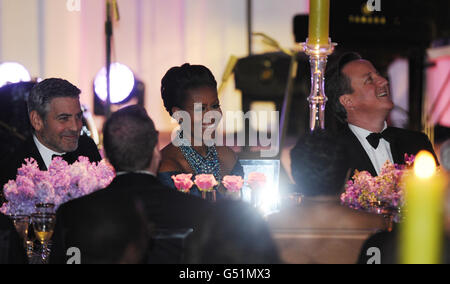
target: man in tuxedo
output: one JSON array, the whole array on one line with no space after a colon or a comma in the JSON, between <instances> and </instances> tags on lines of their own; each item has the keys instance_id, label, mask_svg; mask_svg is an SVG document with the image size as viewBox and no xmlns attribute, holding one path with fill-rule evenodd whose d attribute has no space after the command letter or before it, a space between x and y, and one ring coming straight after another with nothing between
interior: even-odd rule
<instances>
[{"instance_id":1,"label":"man in tuxedo","mask_svg":"<svg viewBox=\"0 0 450 284\"><path fill-rule=\"evenodd\" d=\"M33 130L33 135L16 148L16 150L11 156L3 158L1 162L1 170L0 185L4 185L9 180L16 179L17 169L20 168L26 158L32 158L36 160L41 170L47 170L54 156L61 156L70 164L75 162L79 156L83 156L88 157L91 162L97 162L102 159L95 143L88 137L84 136L80 136L82 125L82 112L79 99L81 91L69 82L62 79L51 78L43 81L33 87L28 98L28 111L30 120Z\"/></svg>"},{"instance_id":2,"label":"man in tuxedo","mask_svg":"<svg viewBox=\"0 0 450 284\"><path fill-rule=\"evenodd\" d=\"M389 114L394 106L392 100L388 81L379 74L371 62L365 60L359 55L355 53L344 53L335 63L330 65L327 71L326 92L330 98L332 111L343 125L338 131L338 135L346 145L347 155L352 172L356 169L362 171L368 171L374 176L379 174L384 163L388 160L394 163L404 164L404 154L415 155L421 150L426 150L430 152L436 157L431 143L426 135L422 133L388 126L386 122Z\"/></svg>"},{"instance_id":3,"label":"man in tuxedo","mask_svg":"<svg viewBox=\"0 0 450 284\"><path fill-rule=\"evenodd\" d=\"M345 146L336 139L334 133L321 130L302 136L291 151L291 172L298 191L302 194L301 206L287 206L277 213L271 215L267 219L273 232L289 230L300 230L312 233L322 231L327 232L363 231L367 232L380 230L386 228L384 218L378 215L354 210L342 205L340 199L347 177L347 158L345 154ZM290 262L301 263L339 264L355 262L362 242L356 239L351 241L335 235L336 238L306 238L302 241L284 240L285 251L283 255L288 256ZM292 257L295 251L295 258Z\"/></svg>"},{"instance_id":4,"label":"man in tuxedo","mask_svg":"<svg viewBox=\"0 0 450 284\"><path fill-rule=\"evenodd\" d=\"M55 231L54 246L51 259L52 263L67 263L66 250L72 246L81 249L81 263L123 263L126 253L137 243L132 233L117 236L114 241L105 241L105 237L100 237L96 240L92 238L98 235L90 229L97 227L91 224L93 219L103 222L109 222L116 225L114 231L124 231L116 226L129 226L128 221L115 217L111 214L103 218L97 218L91 215L96 210L103 208L116 208L118 215L128 214L132 207L131 203L140 202L149 227L156 228L156 234L161 231L170 232L193 229L195 234L203 219L209 214L210 204L201 199L187 195L165 187L160 184L156 177L160 161L160 154L158 146L158 134L153 123L143 107L136 106L130 106L113 113L104 125L104 147L106 156L117 172L117 176L107 188L62 205L57 212L57 223ZM175 259L180 253L175 251L173 257L169 256L164 260L156 259L155 253L161 250L161 242L154 242L148 255L153 258L153 262L163 262L168 263L180 261ZM132 259L138 262L148 262L144 255L136 256ZM139 228L135 228L134 232L140 232ZM102 236L111 235L109 231ZM140 222L135 222L135 226L139 226ZM171 254L166 249L165 254Z\"/></svg>"}]
</instances>

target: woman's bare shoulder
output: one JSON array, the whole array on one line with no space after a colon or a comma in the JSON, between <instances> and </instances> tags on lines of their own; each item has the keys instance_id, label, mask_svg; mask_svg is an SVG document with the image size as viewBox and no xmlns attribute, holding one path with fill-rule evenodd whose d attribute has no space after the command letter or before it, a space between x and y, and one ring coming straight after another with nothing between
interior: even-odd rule
<instances>
[{"instance_id":1,"label":"woman's bare shoulder","mask_svg":"<svg viewBox=\"0 0 450 284\"><path fill-rule=\"evenodd\" d=\"M160 165L159 172L177 172L182 171L182 167L180 163L178 162L180 158L178 152L179 152L177 148L172 144L169 144L161 150L161 161Z\"/></svg>"}]
</instances>

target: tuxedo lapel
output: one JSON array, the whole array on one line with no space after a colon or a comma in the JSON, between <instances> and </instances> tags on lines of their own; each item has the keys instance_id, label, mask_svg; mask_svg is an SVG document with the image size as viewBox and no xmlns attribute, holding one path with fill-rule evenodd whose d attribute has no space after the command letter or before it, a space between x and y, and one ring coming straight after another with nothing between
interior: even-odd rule
<instances>
[{"instance_id":1,"label":"tuxedo lapel","mask_svg":"<svg viewBox=\"0 0 450 284\"><path fill-rule=\"evenodd\" d=\"M399 141L394 141L394 142L390 144L392 156L394 160L394 163L399 164L404 164L404 157L402 152L401 154L401 148L398 142Z\"/></svg>"},{"instance_id":2,"label":"tuxedo lapel","mask_svg":"<svg viewBox=\"0 0 450 284\"><path fill-rule=\"evenodd\" d=\"M36 160L39 166L39 169L42 171L47 171L47 168L43 159L35 143L33 138L32 137L26 141L27 145L25 148L29 150L29 153L27 153L24 158L31 157Z\"/></svg>"},{"instance_id":3,"label":"tuxedo lapel","mask_svg":"<svg viewBox=\"0 0 450 284\"><path fill-rule=\"evenodd\" d=\"M362 171L366 171L370 172L373 176L377 176L377 173L368 155L358 139L348 126L346 126L343 131L345 139L345 143L347 148L347 154L350 159L350 166L352 170L351 176L353 174L355 169Z\"/></svg>"}]
</instances>

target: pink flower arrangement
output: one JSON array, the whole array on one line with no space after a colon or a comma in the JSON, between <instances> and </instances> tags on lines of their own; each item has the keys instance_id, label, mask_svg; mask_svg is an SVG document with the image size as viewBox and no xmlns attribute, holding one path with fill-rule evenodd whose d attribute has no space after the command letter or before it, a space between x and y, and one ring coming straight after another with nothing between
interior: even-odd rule
<instances>
[{"instance_id":1,"label":"pink flower arrangement","mask_svg":"<svg viewBox=\"0 0 450 284\"><path fill-rule=\"evenodd\" d=\"M252 190L258 190L263 189L266 183L266 178L265 174L256 172L254 172L249 174L247 182L249 186Z\"/></svg>"},{"instance_id":2,"label":"pink flower arrangement","mask_svg":"<svg viewBox=\"0 0 450 284\"><path fill-rule=\"evenodd\" d=\"M240 176L225 176L223 179L222 183L227 190L232 193L240 192L244 184L244 181L242 177Z\"/></svg>"},{"instance_id":3,"label":"pink flower arrangement","mask_svg":"<svg viewBox=\"0 0 450 284\"><path fill-rule=\"evenodd\" d=\"M188 193L194 184L194 183L192 180L192 174L180 174L175 176L175 175L171 177L174 182L175 186L179 192Z\"/></svg>"},{"instance_id":4,"label":"pink flower arrangement","mask_svg":"<svg viewBox=\"0 0 450 284\"><path fill-rule=\"evenodd\" d=\"M409 173L414 161L414 156L405 155L406 165L397 165L387 161L384 165L379 176L373 177L369 172L365 171L360 172L356 170L352 180L348 181L345 187L345 191L341 196L341 200L342 204L356 210L363 210L375 212L380 212L384 210L398 211L399 208L403 207L405 202L404 193L404 179ZM395 221L399 221L397 218Z\"/></svg>"},{"instance_id":5,"label":"pink flower arrangement","mask_svg":"<svg viewBox=\"0 0 450 284\"><path fill-rule=\"evenodd\" d=\"M196 184L200 191L209 192L207 191L211 191L215 188L214 187L218 185L218 183L213 174L200 174L195 177L195 179L194 183Z\"/></svg>"},{"instance_id":6,"label":"pink flower arrangement","mask_svg":"<svg viewBox=\"0 0 450 284\"><path fill-rule=\"evenodd\" d=\"M202 174L195 176L194 182L192 182L193 174L179 174L171 177L177 190L183 192L189 192L193 185L195 184L201 192L208 192L213 191L215 187L219 185L218 181L215 179L214 175L210 174ZM226 176L222 179L222 183L226 190L226 193L231 196L234 196L238 193L240 193L246 181L240 176ZM266 175L262 173L254 172L255 173L250 173L248 178L247 183L250 188L254 190L260 190L264 188L267 182Z\"/></svg>"},{"instance_id":7,"label":"pink flower arrangement","mask_svg":"<svg viewBox=\"0 0 450 284\"><path fill-rule=\"evenodd\" d=\"M37 162L33 159L26 159L24 165L18 169L18 174L15 181L11 180L4 187L4 195L7 201L0 209L0 212L7 215L29 215L35 212L35 204L42 203L50 203L55 204L55 209L64 203L106 187L111 183L115 176L114 168L104 161L97 163L90 163L89 159L85 157L80 157L78 161L71 165L64 161L61 157L56 157L52 162L49 167L48 171L40 171Z\"/></svg>"}]
</instances>

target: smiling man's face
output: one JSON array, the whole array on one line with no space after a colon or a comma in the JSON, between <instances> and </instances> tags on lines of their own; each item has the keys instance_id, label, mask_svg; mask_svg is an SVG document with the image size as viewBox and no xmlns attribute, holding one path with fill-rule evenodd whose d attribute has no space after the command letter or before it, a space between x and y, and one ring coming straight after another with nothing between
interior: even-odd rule
<instances>
[{"instance_id":1,"label":"smiling man's face","mask_svg":"<svg viewBox=\"0 0 450 284\"><path fill-rule=\"evenodd\" d=\"M349 63L342 69L342 73L346 75L351 80L351 86L354 91L352 94L346 94L348 100L349 98L352 103L346 106L353 108L351 109L362 115L367 114L372 114L381 112L385 113L385 112L389 113L394 107L390 93L388 81L380 75L373 65L369 61L363 60L357 60Z\"/></svg>"},{"instance_id":2,"label":"smiling man's face","mask_svg":"<svg viewBox=\"0 0 450 284\"><path fill-rule=\"evenodd\" d=\"M79 100L75 98L65 97L61 97L52 99L49 106L49 110L45 118L41 118L35 111L30 114L31 121L36 131L36 135L40 142L48 148L58 153L71 152L75 151L78 147L78 142L82 126L82 112Z\"/></svg>"}]
</instances>

